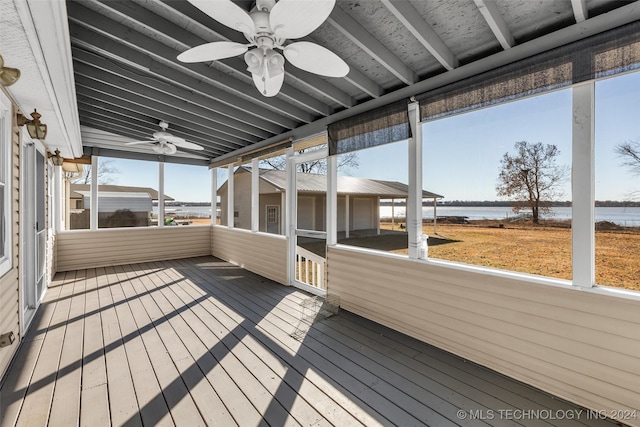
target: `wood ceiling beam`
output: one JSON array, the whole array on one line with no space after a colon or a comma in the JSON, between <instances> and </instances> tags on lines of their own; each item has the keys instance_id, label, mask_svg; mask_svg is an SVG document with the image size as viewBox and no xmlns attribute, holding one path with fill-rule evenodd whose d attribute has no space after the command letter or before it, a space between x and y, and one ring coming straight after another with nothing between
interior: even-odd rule
<instances>
[{"instance_id":1,"label":"wood ceiling beam","mask_svg":"<svg viewBox=\"0 0 640 427\"><path fill-rule=\"evenodd\" d=\"M171 117L177 117L195 124L205 120L191 111L179 107L179 103L172 104L164 103L160 100L154 100L149 98L145 99L134 92L129 88L109 84L94 79L83 74L85 70L81 65L77 63L73 65L76 69L76 84L78 88L88 88L107 95L111 95L115 99L123 99L134 105L131 108L135 109L135 104L152 110L148 112L156 114L148 114L152 117L169 121ZM231 149L241 147L257 141L257 139L253 138L249 140L236 137L223 133L216 129L211 128L209 132L212 137L216 138L219 144ZM123 105L123 102L115 101L119 105Z\"/></svg>"},{"instance_id":2,"label":"wood ceiling beam","mask_svg":"<svg viewBox=\"0 0 640 427\"><path fill-rule=\"evenodd\" d=\"M96 12L83 6L76 1L69 1L68 6L68 15L71 21L81 26L92 29L110 38L117 44L124 44L140 52L139 59L143 61L145 57L150 56L169 65L185 74L190 74L202 79L210 84L248 100L261 107L278 112L299 121L307 122L314 119L310 113L277 97L267 98L259 94L252 82L239 80L230 75L201 63L191 64L182 63L176 59L180 51L165 45L112 20L108 19ZM321 115L329 114L329 107L313 99L314 105L312 110L321 110Z\"/></svg>"},{"instance_id":3,"label":"wood ceiling beam","mask_svg":"<svg viewBox=\"0 0 640 427\"><path fill-rule=\"evenodd\" d=\"M327 21L329 23L382 65L402 82L408 85L414 84L417 80L415 72L406 65L385 46L355 20L337 5L336 5L333 10Z\"/></svg>"},{"instance_id":4,"label":"wood ceiling beam","mask_svg":"<svg viewBox=\"0 0 640 427\"><path fill-rule=\"evenodd\" d=\"M127 115L131 115L137 112L148 117L160 119L161 118L172 117L170 124L178 123L184 128L196 131L207 136L202 142L208 145L214 145L219 147L223 150L229 149L229 142L224 139L225 136L205 126L199 121L197 117L187 114L179 116L175 115L171 116L166 113L166 110L158 110L154 108L156 104L152 106L143 105L138 98L131 94L126 92L114 93L109 93L110 89L108 86L100 85L96 88L92 80L79 76L77 79L77 95L80 103L86 104L88 103L115 112L119 108ZM150 128L150 132L157 130Z\"/></svg>"},{"instance_id":5,"label":"wood ceiling beam","mask_svg":"<svg viewBox=\"0 0 640 427\"><path fill-rule=\"evenodd\" d=\"M495 36L505 51L515 45L515 40L509 28L498 10L494 0L473 0Z\"/></svg>"},{"instance_id":6,"label":"wood ceiling beam","mask_svg":"<svg viewBox=\"0 0 640 427\"><path fill-rule=\"evenodd\" d=\"M166 93L160 90L157 90L142 86L134 82L87 64L75 61L74 68L77 76L87 78L93 80L96 84L101 83L107 87L112 88L110 93L120 93L124 91L131 93L129 99L133 101L136 97L149 106L160 111L171 111L176 114L181 111L185 112L179 116L184 118L187 114L197 116L192 119L207 121L207 126L221 134L227 135L230 141L238 141L238 143L243 143L247 142L251 143L263 138L257 137L222 124L213 122L208 119L209 112L206 108L192 104L185 100Z\"/></svg>"},{"instance_id":7,"label":"wood ceiling beam","mask_svg":"<svg viewBox=\"0 0 640 427\"><path fill-rule=\"evenodd\" d=\"M112 119L115 122L124 124L128 123L141 126L148 130L147 139L151 138L152 133L159 130L158 121L148 116L125 111L123 115L122 111L114 110L113 107L104 108L105 103L101 103L83 96L78 96L78 102L79 110L83 112L95 114ZM186 129L173 121L170 124L169 132L174 135L206 147L211 146L212 140L211 135L203 134L188 128Z\"/></svg>"},{"instance_id":8,"label":"wood ceiling beam","mask_svg":"<svg viewBox=\"0 0 640 427\"><path fill-rule=\"evenodd\" d=\"M575 19L577 23L584 22L589 18L588 13L588 8L585 0L571 0L571 3Z\"/></svg>"},{"instance_id":9,"label":"wood ceiling beam","mask_svg":"<svg viewBox=\"0 0 640 427\"><path fill-rule=\"evenodd\" d=\"M281 127L268 131L253 126L243 121L235 120L211 109L218 108L213 100L153 78L144 78L139 74L116 64L115 59L109 60L95 54L73 47L75 61L102 72L98 74L108 83L112 80L118 80L126 83L126 87L133 87L145 96L152 99L157 95L167 103L176 103L188 107L194 112L198 112L209 123L211 128L240 137L251 136L261 139L282 131ZM85 73L89 73L89 70L85 69Z\"/></svg>"},{"instance_id":10,"label":"wood ceiling beam","mask_svg":"<svg viewBox=\"0 0 640 427\"><path fill-rule=\"evenodd\" d=\"M455 55L436 33L430 25L425 21L417 10L408 1L386 0L380 0L393 14L414 36L431 54L439 62L448 70L451 70L458 67L459 63Z\"/></svg>"}]
</instances>

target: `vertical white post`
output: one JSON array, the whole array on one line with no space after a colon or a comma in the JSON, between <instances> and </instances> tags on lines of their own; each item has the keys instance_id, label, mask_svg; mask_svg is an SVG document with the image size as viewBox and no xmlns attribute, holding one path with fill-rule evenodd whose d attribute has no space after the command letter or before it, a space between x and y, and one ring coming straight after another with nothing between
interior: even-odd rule
<instances>
[{"instance_id":1,"label":"vertical white post","mask_svg":"<svg viewBox=\"0 0 640 427\"><path fill-rule=\"evenodd\" d=\"M54 166L53 172L54 172L53 178L54 182L54 186L53 190L54 194L54 201L55 205L54 210L54 216L53 220L54 224L54 230L56 234L62 230L62 216L65 203L64 195L62 191L62 166Z\"/></svg>"},{"instance_id":2,"label":"vertical white post","mask_svg":"<svg viewBox=\"0 0 640 427\"><path fill-rule=\"evenodd\" d=\"M259 200L259 159L255 157L252 161L251 190L251 231L255 232L259 231L259 215L260 211Z\"/></svg>"},{"instance_id":3,"label":"vertical white post","mask_svg":"<svg viewBox=\"0 0 640 427\"><path fill-rule=\"evenodd\" d=\"M297 240L295 234L297 218L297 204L296 165L293 160L293 148L288 148L286 154L286 167L285 165L286 181L285 187L286 195L286 211L285 215L286 219L285 226L286 234L288 241L289 254L287 258L287 284L290 285L295 281L296 262L297 264L296 251Z\"/></svg>"},{"instance_id":4,"label":"vertical white post","mask_svg":"<svg viewBox=\"0 0 640 427\"><path fill-rule=\"evenodd\" d=\"M99 187L98 176L99 160L97 156L92 156L91 165L91 184L90 188L91 192L90 207L90 230L97 230L98 228L98 185Z\"/></svg>"},{"instance_id":5,"label":"vertical white post","mask_svg":"<svg viewBox=\"0 0 640 427\"><path fill-rule=\"evenodd\" d=\"M433 212L434 220L433 218L434 230L434 235L437 235L437 200L434 196L433 207Z\"/></svg>"},{"instance_id":6,"label":"vertical white post","mask_svg":"<svg viewBox=\"0 0 640 427\"><path fill-rule=\"evenodd\" d=\"M287 207L287 202L286 191L285 191L281 193L280 212L281 217L280 219L279 230L279 234L284 235L286 235Z\"/></svg>"},{"instance_id":7,"label":"vertical white post","mask_svg":"<svg viewBox=\"0 0 640 427\"><path fill-rule=\"evenodd\" d=\"M345 238L349 238L350 236L350 217L349 219L350 213L350 198L348 194L346 194L345 197Z\"/></svg>"},{"instance_id":8,"label":"vertical white post","mask_svg":"<svg viewBox=\"0 0 640 427\"><path fill-rule=\"evenodd\" d=\"M572 138L572 255L573 285L587 288L595 285L595 234L594 230L595 180L595 138L594 134L595 124L595 82L589 82L575 86L572 90L572 107L573 111Z\"/></svg>"},{"instance_id":9,"label":"vertical white post","mask_svg":"<svg viewBox=\"0 0 640 427\"><path fill-rule=\"evenodd\" d=\"M380 198L378 195L376 198L376 215L375 217L376 221L377 235L380 235Z\"/></svg>"},{"instance_id":10,"label":"vertical white post","mask_svg":"<svg viewBox=\"0 0 640 427\"><path fill-rule=\"evenodd\" d=\"M422 228L422 135L420 123L419 106L418 102L413 102L408 105L410 123L413 137L409 139L408 167L409 177L409 189L406 210L406 217L407 225L409 258L416 259L419 257L419 246L421 242Z\"/></svg>"},{"instance_id":11,"label":"vertical white post","mask_svg":"<svg viewBox=\"0 0 640 427\"><path fill-rule=\"evenodd\" d=\"M391 218L392 232L395 228L395 199L391 199Z\"/></svg>"},{"instance_id":12,"label":"vertical white post","mask_svg":"<svg viewBox=\"0 0 640 427\"><path fill-rule=\"evenodd\" d=\"M233 229L235 220L234 211L234 164L228 165L227 188L227 226Z\"/></svg>"},{"instance_id":13,"label":"vertical white post","mask_svg":"<svg viewBox=\"0 0 640 427\"><path fill-rule=\"evenodd\" d=\"M158 195L158 226L163 228L165 221L165 208L164 181L165 183L164 176L164 161L158 162L159 183L158 188L159 188Z\"/></svg>"},{"instance_id":14,"label":"vertical white post","mask_svg":"<svg viewBox=\"0 0 640 427\"><path fill-rule=\"evenodd\" d=\"M329 156L327 159L327 198L326 211L327 225L326 223L327 231L327 246L332 246L337 244L337 156Z\"/></svg>"},{"instance_id":15,"label":"vertical white post","mask_svg":"<svg viewBox=\"0 0 640 427\"><path fill-rule=\"evenodd\" d=\"M211 225L216 225L217 223L217 168L211 168Z\"/></svg>"}]
</instances>

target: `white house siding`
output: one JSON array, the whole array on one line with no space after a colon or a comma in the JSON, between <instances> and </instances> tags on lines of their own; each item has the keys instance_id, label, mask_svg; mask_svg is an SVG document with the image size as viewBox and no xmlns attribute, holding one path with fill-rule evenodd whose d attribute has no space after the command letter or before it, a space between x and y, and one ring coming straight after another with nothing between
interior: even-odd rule
<instances>
[{"instance_id":1,"label":"white house siding","mask_svg":"<svg viewBox=\"0 0 640 427\"><path fill-rule=\"evenodd\" d=\"M123 264L184 258L207 255L211 255L211 243L210 226L191 226L125 228L107 229L94 231L82 230L62 232L58 234L56 243L57 253L57 271L63 271Z\"/></svg>"},{"instance_id":2,"label":"white house siding","mask_svg":"<svg viewBox=\"0 0 640 427\"><path fill-rule=\"evenodd\" d=\"M591 409L608 411L640 408L640 299L624 298L565 286L542 283L544 279L527 279L522 274L496 274L481 268L454 268L439 262L412 261L403 257L341 247L331 247L328 251L328 291L339 296L343 308L408 334L419 339ZM640 425L639 419L625 421L635 426Z\"/></svg>"},{"instance_id":3,"label":"white house siding","mask_svg":"<svg viewBox=\"0 0 640 427\"><path fill-rule=\"evenodd\" d=\"M19 309L19 259L18 255L20 238L19 229L20 224L19 217L19 198L20 172L19 168L20 160L19 156L20 150L20 135L19 128L15 126L15 108L13 110L14 124L12 131L12 143L13 147L12 160L12 191L13 197L11 233L12 233L12 268L4 275L0 279L0 335L12 331L17 339L11 346L0 348L0 379L3 376L13 356L17 350L20 338Z\"/></svg>"},{"instance_id":4,"label":"white house siding","mask_svg":"<svg viewBox=\"0 0 640 427\"><path fill-rule=\"evenodd\" d=\"M246 230L232 229L222 226L213 226L211 233L211 251L212 255L282 284L287 284L287 239L283 236L265 233L254 233Z\"/></svg>"}]
</instances>

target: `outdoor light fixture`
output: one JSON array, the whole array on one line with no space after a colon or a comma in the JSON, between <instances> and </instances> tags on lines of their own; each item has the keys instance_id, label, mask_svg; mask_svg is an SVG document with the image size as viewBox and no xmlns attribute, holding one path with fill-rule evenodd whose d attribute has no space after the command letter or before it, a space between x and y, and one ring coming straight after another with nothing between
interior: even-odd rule
<instances>
[{"instance_id":1,"label":"outdoor light fixture","mask_svg":"<svg viewBox=\"0 0 640 427\"><path fill-rule=\"evenodd\" d=\"M28 133L32 139L36 139L43 140L46 138L47 130L47 125L40 122L41 115L40 115L35 108L33 113L31 113L32 120L28 120L24 115L18 114L17 118L17 122L18 126L26 125Z\"/></svg>"},{"instance_id":2,"label":"outdoor light fixture","mask_svg":"<svg viewBox=\"0 0 640 427\"><path fill-rule=\"evenodd\" d=\"M64 162L64 158L60 155L60 153L59 149L55 149L55 153L48 153L48 156L51 160L54 166L62 166Z\"/></svg>"},{"instance_id":3,"label":"outdoor light fixture","mask_svg":"<svg viewBox=\"0 0 640 427\"><path fill-rule=\"evenodd\" d=\"M15 83L20 77L20 70L15 68L4 67L4 60L0 54L0 83L4 86L9 86Z\"/></svg>"}]
</instances>

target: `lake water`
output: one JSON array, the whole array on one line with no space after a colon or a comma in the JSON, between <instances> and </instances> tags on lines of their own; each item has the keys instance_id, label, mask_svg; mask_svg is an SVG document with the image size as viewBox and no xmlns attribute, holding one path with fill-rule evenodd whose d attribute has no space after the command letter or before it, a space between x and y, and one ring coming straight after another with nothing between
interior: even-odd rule
<instances>
[{"instance_id":1,"label":"lake water","mask_svg":"<svg viewBox=\"0 0 640 427\"><path fill-rule=\"evenodd\" d=\"M468 207L438 206L436 213L438 217L447 216L459 216L466 217L470 220L492 219L505 220L516 216L510 208L506 207L490 207L472 206ZM640 227L640 207L595 207L595 221L608 221L622 226L631 227ZM542 218L564 220L571 219L571 207L552 207L553 216L545 216ZM433 219L433 207L423 207L423 219ZM391 206L380 206L381 217L391 217ZM395 217L405 217L405 207L395 207Z\"/></svg>"},{"instance_id":2,"label":"lake water","mask_svg":"<svg viewBox=\"0 0 640 427\"><path fill-rule=\"evenodd\" d=\"M470 220L493 219L501 220L516 217L509 207L483 207L477 206L465 207L437 206L437 216L457 216L466 217ZM607 221L628 227L640 227L640 207L595 207L595 221ZM182 207L167 207L167 213L175 213L179 215L198 217L210 217L211 213L210 207L204 206L186 206ZM555 215L542 218L563 220L571 219L571 207L555 207L551 209ZM382 218L391 218L391 206L380 206L380 214ZM423 219L433 219L433 207L423 207ZM405 208L396 206L394 210L396 218L405 218ZM153 207L153 212L157 215L157 207Z\"/></svg>"}]
</instances>

